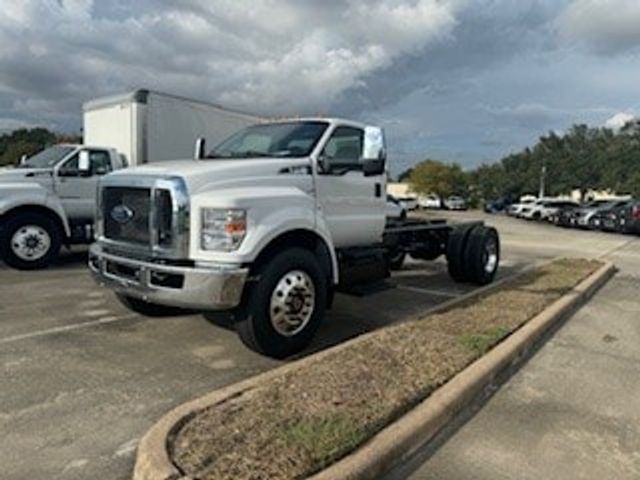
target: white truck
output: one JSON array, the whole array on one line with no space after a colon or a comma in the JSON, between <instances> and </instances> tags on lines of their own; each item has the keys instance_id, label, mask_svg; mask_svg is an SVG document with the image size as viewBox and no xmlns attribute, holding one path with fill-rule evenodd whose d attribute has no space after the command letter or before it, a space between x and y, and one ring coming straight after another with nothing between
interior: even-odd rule
<instances>
[{"instance_id":1,"label":"white truck","mask_svg":"<svg viewBox=\"0 0 640 480\"><path fill-rule=\"evenodd\" d=\"M500 251L498 233L480 222L449 226L444 221L398 220L389 222L386 217L386 149L382 129L340 119L311 118L258 124L237 132L206 155L200 141L197 158L190 161L164 162L115 172L102 179L99 191L99 206L96 228L97 240L90 248L88 265L98 283L112 289L126 306L142 314L156 315L174 307L201 310L232 310L240 337L251 349L280 359L299 351L309 343L337 291L352 292L360 286L382 281L389 275L391 258L397 268L407 252L414 258L432 260L445 253L450 274L457 282L491 283L498 267Z\"/></svg>"},{"instance_id":2,"label":"white truck","mask_svg":"<svg viewBox=\"0 0 640 480\"><path fill-rule=\"evenodd\" d=\"M43 268L56 258L61 246L92 241L96 202L96 191L99 178L113 171L124 167L123 159L114 149L74 144L59 144L46 149L23 161L18 168L6 169L0 172L0 255L9 266L20 269L30 269Z\"/></svg>"},{"instance_id":3,"label":"white truck","mask_svg":"<svg viewBox=\"0 0 640 480\"><path fill-rule=\"evenodd\" d=\"M150 162L156 162L191 157L196 137L203 137L210 145L215 145L240 129L261 121L259 117L226 109L210 103L145 89L140 89L126 93L94 99L83 104L83 128L84 142L88 144L108 146L114 148L123 155L130 166L139 165Z\"/></svg>"},{"instance_id":4,"label":"white truck","mask_svg":"<svg viewBox=\"0 0 640 480\"><path fill-rule=\"evenodd\" d=\"M163 93L146 90L137 90L127 93L93 100L84 104L84 145L57 145L43 151L28 159L18 169L7 169L0 172L0 255L9 266L21 269L33 269L46 267L57 257L61 245L93 242L93 225L95 218L97 181L100 177L112 171L129 166L191 156L196 138L200 137L216 143L242 128L260 121L259 117L227 110L216 105Z\"/></svg>"}]
</instances>

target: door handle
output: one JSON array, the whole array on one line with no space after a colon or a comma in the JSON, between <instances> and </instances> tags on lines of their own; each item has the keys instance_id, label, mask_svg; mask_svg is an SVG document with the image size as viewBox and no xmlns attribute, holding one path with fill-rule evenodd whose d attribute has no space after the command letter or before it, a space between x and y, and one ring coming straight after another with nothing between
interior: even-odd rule
<instances>
[{"instance_id":1,"label":"door handle","mask_svg":"<svg viewBox=\"0 0 640 480\"><path fill-rule=\"evenodd\" d=\"M382 193L381 183L376 183L375 186L375 197L377 198L381 197Z\"/></svg>"}]
</instances>

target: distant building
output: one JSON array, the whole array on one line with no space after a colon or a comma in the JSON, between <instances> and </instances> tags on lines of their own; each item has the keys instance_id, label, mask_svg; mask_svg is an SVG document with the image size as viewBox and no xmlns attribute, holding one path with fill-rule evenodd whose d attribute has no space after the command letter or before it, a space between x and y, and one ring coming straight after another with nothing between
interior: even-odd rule
<instances>
[{"instance_id":1,"label":"distant building","mask_svg":"<svg viewBox=\"0 0 640 480\"><path fill-rule=\"evenodd\" d=\"M408 183L400 182L388 182L387 185L387 193L396 197L412 197L417 198L417 194L411 191L410 185Z\"/></svg>"}]
</instances>

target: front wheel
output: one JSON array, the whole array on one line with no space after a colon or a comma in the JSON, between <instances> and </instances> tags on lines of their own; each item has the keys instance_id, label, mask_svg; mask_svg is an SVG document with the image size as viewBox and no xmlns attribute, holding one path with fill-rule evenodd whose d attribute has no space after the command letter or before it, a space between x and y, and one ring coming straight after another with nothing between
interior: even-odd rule
<instances>
[{"instance_id":1,"label":"front wheel","mask_svg":"<svg viewBox=\"0 0 640 480\"><path fill-rule=\"evenodd\" d=\"M327 295L327 279L315 255L310 251L299 248L291 248L276 255L255 270L257 280L246 289L241 306L235 311L236 329L242 341L251 349L274 358L284 358L299 352L308 345L324 317Z\"/></svg>"},{"instance_id":2,"label":"front wheel","mask_svg":"<svg viewBox=\"0 0 640 480\"><path fill-rule=\"evenodd\" d=\"M26 270L45 268L58 256L62 241L62 233L57 223L47 216L39 213L25 213L12 217L4 224L0 244L0 251L5 262L10 266L17 269Z\"/></svg>"}]
</instances>

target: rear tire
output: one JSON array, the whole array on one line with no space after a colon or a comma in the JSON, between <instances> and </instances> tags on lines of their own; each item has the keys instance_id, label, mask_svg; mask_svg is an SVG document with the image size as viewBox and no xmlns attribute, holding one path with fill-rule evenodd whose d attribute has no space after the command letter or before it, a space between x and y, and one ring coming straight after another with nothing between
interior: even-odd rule
<instances>
[{"instance_id":1,"label":"rear tire","mask_svg":"<svg viewBox=\"0 0 640 480\"><path fill-rule=\"evenodd\" d=\"M276 358L285 358L301 351L309 344L324 317L327 301L327 286L328 280L316 256L308 250L300 248L290 248L279 253L257 268L252 274L259 278L245 289L242 303L234 313L236 320L236 330L243 342L251 349L265 355Z\"/></svg>"},{"instance_id":2,"label":"rear tire","mask_svg":"<svg viewBox=\"0 0 640 480\"><path fill-rule=\"evenodd\" d=\"M493 227L477 226L470 231L464 255L466 272L466 277L468 281L477 285L485 285L491 283L495 277L498 268L500 257L500 245L498 233Z\"/></svg>"},{"instance_id":3,"label":"rear tire","mask_svg":"<svg viewBox=\"0 0 640 480\"><path fill-rule=\"evenodd\" d=\"M4 261L11 267L22 270L30 270L47 268L58 256L63 238L63 234L58 224L48 216L35 212L21 214L11 217L3 226L0 241L0 252Z\"/></svg>"},{"instance_id":4,"label":"rear tire","mask_svg":"<svg viewBox=\"0 0 640 480\"><path fill-rule=\"evenodd\" d=\"M451 278L455 281L460 283L468 281L467 272L465 266L464 254L466 249L467 241L473 226L463 226L452 229L447 242L446 255L448 266L448 271Z\"/></svg>"},{"instance_id":5,"label":"rear tire","mask_svg":"<svg viewBox=\"0 0 640 480\"><path fill-rule=\"evenodd\" d=\"M116 296L120 303L128 309L136 313L149 317L166 317L182 315L189 312L181 308L160 305L147 302L143 300L129 296L124 294L116 293Z\"/></svg>"}]
</instances>

